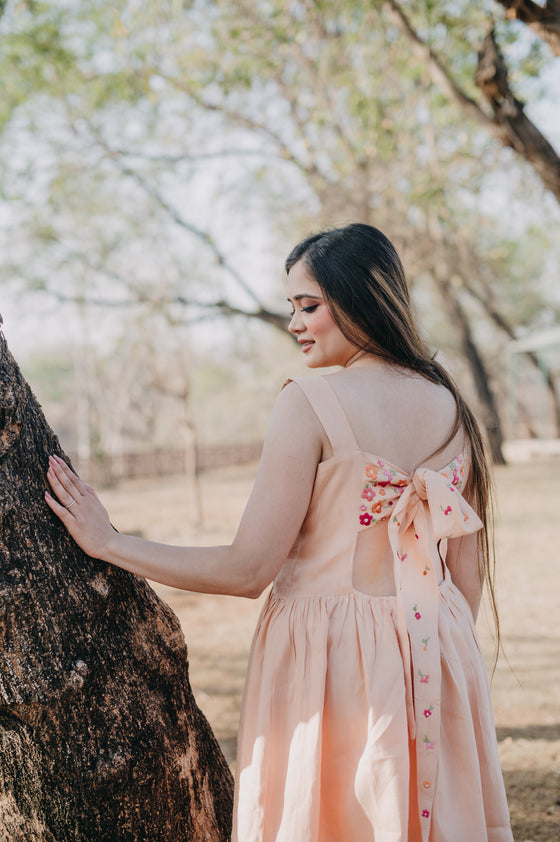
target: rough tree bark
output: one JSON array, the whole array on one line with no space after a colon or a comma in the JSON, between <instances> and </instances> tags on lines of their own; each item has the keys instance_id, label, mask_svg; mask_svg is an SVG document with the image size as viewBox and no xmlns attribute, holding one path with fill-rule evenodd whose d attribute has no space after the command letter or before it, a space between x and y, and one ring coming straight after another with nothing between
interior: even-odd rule
<instances>
[{"instance_id":1,"label":"rough tree bark","mask_svg":"<svg viewBox=\"0 0 560 842\"><path fill-rule=\"evenodd\" d=\"M189 684L187 650L177 618L142 579L85 556L44 504L45 472L49 453L64 454L0 334L0 841L7 842L221 842L229 839L232 807L232 777L208 723L196 705Z\"/></svg>"}]
</instances>

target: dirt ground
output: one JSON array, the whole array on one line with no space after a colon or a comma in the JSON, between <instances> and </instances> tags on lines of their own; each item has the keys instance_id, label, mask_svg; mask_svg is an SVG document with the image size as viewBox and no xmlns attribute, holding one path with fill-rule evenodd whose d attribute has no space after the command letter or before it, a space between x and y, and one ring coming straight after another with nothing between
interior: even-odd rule
<instances>
[{"instance_id":1,"label":"dirt ground","mask_svg":"<svg viewBox=\"0 0 560 842\"><path fill-rule=\"evenodd\" d=\"M498 741L516 842L560 842L560 613L560 458L511 465L497 470L498 514L497 542L498 560L497 586L504 653L499 659L492 683ZM209 720L230 763L234 766L239 708L252 633L263 602L219 596L203 596L155 585L157 592L171 606L180 619L189 648L191 684L198 703ZM184 477L128 482L101 494L118 529L171 543L210 545L230 542L252 484L256 465L205 473L201 482L203 526L197 530L189 525L189 515L194 509ZM484 605L477 627L490 669L494 650L488 607Z\"/></svg>"}]
</instances>

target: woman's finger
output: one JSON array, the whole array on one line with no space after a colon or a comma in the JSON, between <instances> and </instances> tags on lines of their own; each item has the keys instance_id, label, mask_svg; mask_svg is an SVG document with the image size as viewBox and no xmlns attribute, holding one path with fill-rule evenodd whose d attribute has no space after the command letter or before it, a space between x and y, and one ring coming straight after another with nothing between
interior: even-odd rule
<instances>
[{"instance_id":1,"label":"woman's finger","mask_svg":"<svg viewBox=\"0 0 560 842\"><path fill-rule=\"evenodd\" d=\"M79 495L76 491L76 498L72 494L62 483L59 476L56 471L51 465L47 472L47 479L53 492L60 504L67 508L72 505Z\"/></svg>"},{"instance_id":2,"label":"woman's finger","mask_svg":"<svg viewBox=\"0 0 560 842\"><path fill-rule=\"evenodd\" d=\"M51 456L49 459L49 464L53 469L62 486L75 497L76 492L80 494L85 493L82 489L83 483L79 478L59 456Z\"/></svg>"},{"instance_id":3,"label":"woman's finger","mask_svg":"<svg viewBox=\"0 0 560 842\"><path fill-rule=\"evenodd\" d=\"M47 504L51 509L61 520L68 529L74 519L73 515L68 508L60 503L47 491L45 491L45 500Z\"/></svg>"}]
</instances>

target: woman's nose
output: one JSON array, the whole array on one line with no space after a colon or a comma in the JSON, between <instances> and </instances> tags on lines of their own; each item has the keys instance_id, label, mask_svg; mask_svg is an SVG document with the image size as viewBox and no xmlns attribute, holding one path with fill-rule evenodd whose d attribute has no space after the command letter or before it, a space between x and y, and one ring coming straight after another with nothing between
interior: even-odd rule
<instances>
[{"instance_id":1,"label":"woman's nose","mask_svg":"<svg viewBox=\"0 0 560 842\"><path fill-rule=\"evenodd\" d=\"M294 333L294 334L302 330L302 327L300 319L300 315L296 310L293 314L288 327L289 332Z\"/></svg>"}]
</instances>

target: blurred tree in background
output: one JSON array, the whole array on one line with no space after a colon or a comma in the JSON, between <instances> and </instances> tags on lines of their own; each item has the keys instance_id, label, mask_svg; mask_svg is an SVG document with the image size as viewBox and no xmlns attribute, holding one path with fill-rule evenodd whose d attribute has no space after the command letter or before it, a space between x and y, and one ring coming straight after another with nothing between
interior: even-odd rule
<instances>
[{"instance_id":1,"label":"blurred tree in background","mask_svg":"<svg viewBox=\"0 0 560 842\"><path fill-rule=\"evenodd\" d=\"M214 332L225 316L262 346L264 333L248 326L263 323L284 330L288 321L279 278L283 257L293 242L313 229L360 220L386 230L403 255L425 332L444 355L473 400L486 427L496 462L502 460L506 347L511 338L555 323L560 307L553 265L558 256L560 161L554 149L527 115L547 102L546 75L556 49L555 4L548 4L548 18L514 20L508 3L424 2L296 0L194 0L190 2L14 2L3 13L1 69L5 87L1 108L2 284L59 302L62 313L70 303L115 329L117 343L135 323L160 337L172 329L179 335L210 318ZM150 354L167 353L164 339L150 345ZM558 392L550 377L550 394L560 418ZM89 337L89 347L102 345L102 331ZM171 366L159 366L160 386ZM525 3L526 15L539 13Z\"/></svg>"}]
</instances>

